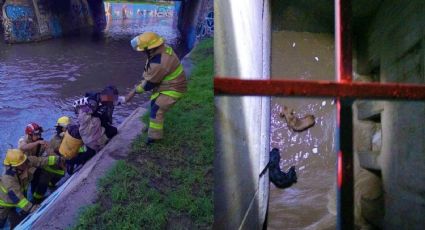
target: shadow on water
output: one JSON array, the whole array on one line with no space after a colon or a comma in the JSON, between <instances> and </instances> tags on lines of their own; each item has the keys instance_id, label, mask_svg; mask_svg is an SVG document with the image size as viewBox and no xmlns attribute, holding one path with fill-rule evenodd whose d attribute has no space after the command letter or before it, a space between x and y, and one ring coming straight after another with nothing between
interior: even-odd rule
<instances>
[{"instance_id":1,"label":"shadow on water","mask_svg":"<svg viewBox=\"0 0 425 230\"><path fill-rule=\"evenodd\" d=\"M171 45L180 57L184 56L188 51L185 46L176 27L175 17L165 17L157 18L147 17L143 19L112 20L108 22L108 27L103 33L93 36L82 33L67 37L34 43L11 45L0 42L0 128L0 151L2 159L9 143L16 147L19 137L23 136L26 124L32 121L40 123L45 129L44 138L48 140L54 131L53 127L58 117L65 115L74 117L72 105L73 101L89 91L97 91L108 85L116 85L122 95L127 92L141 79L146 59L142 53L133 51L130 45L131 38L146 31L154 31L165 37L167 44ZM148 100L148 95L136 97L131 103L115 108L114 124L122 122L133 110Z\"/></svg>"}]
</instances>

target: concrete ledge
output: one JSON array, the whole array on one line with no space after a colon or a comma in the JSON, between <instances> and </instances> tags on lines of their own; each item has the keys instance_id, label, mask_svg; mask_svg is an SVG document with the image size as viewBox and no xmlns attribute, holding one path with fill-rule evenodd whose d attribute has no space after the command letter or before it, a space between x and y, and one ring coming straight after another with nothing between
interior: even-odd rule
<instances>
[{"instance_id":1,"label":"concrete ledge","mask_svg":"<svg viewBox=\"0 0 425 230\"><path fill-rule=\"evenodd\" d=\"M357 152L359 159L360 166L363 168L370 170L380 171L381 170L381 166L379 165L378 158L380 153L379 152L367 151L363 151L361 152Z\"/></svg>"},{"instance_id":2,"label":"concrete ledge","mask_svg":"<svg viewBox=\"0 0 425 230\"><path fill-rule=\"evenodd\" d=\"M71 226L76 221L80 208L95 203L97 196L97 182L99 178L103 177L109 168L113 165L116 160L124 158L130 152L132 140L138 136L144 125L140 118L147 110L141 107L133 112L118 128L119 132L106 146L89 161L65 183L56 191L51 195L52 199L46 200L38 210L22 222L16 229L65 229Z\"/></svg>"},{"instance_id":3,"label":"concrete ledge","mask_svg":"<svg viewBox=\"0 0 425 230\"><path fill-rule=\"evenodd\" d=\"M357 102L358 112L358 119L361 120L365 120L380 121L380 114L384 109L383 103L379 101L359 101Z\"/></svg>"}]
</instances>

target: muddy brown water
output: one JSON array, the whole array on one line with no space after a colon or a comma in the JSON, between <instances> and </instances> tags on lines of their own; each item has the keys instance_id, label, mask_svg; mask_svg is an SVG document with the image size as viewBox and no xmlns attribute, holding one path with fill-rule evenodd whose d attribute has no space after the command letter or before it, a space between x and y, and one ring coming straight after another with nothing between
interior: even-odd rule
<instances>
[{"instance_id":1,"label":"muddy brown water","mask_svg":"<svg viewBox=\"0 0 425 230\"><path fill-rule=\"evenodd\" d=\"M49 139L54 131L53 127L58 117L65 115L75 118L72 107L72 103L86 92L100 90L107 85L113 85L117 86L121 94L128 92L141 78L146 59L142 53L133 51L130 45L131 38L145 31L152 31L161 34L174 49L180 57L187 53L186 47L181 38L179 32L176 28L176 17L145 17L140 19L108 20L108 25L103 37L96 39L89 35L82 35L50 40L36 43L8 45L0 41L0 160L11 143L15 148L19 137L23 136L26 124L32 121L37 122L47 130L44 134L45 139ZM116 107L114 115L114 123L117 125L125 119L133 110L148 100L148 95L135 97L132 102L123 106Z\"/></svg>"},{"instance_id":2,"label":"muddy brown water","mask_svg":"<svg viewBox=\"0 0 425 230\"><path fill-rule=\"evenodd\" d=\"M281 168L286 171L290 166L295 165L297 170L298 182L291 187L283 190L271 185L269 202L268 223L268 229L335 229L336 223L335 212L336 148L335 144L336 118L336 106L333 98L293 98L273 97L271 101L272 110L271 115L271 148L275 147L281 150ZM334 42L333 35L327 34L319 34L283 31L272 32L272 79L330 80L334 80ZM315 126L301 133L291 131L284 120L279 117L279 112L284 105L293 108L298 116L313 114L316 122Z\"/></svg>"}]
</instances>

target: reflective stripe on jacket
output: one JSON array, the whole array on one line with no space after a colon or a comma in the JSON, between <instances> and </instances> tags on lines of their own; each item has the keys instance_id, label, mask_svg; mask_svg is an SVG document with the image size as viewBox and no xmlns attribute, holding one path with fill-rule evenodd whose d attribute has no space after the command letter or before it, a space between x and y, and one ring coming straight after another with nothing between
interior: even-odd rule
<instances>
[{"instance_id":1,"label":"reflective stripe on jacket","mask_svg":"<svg viewBox=\"0 0 425 230\"><path fill-rule=\"evenodd\" d=\"M177 99L181 97L185 93L187 89L187 82L184 70L181 64L179 59L171 47L165 45L160 47L152 54L152 58L148 60L149 64L146 65L143 76L145 80L154 83L159 84L153 91L152 99L156 98L160 93L170 96Z\"/></svg>"},{"instance_id":2,"label":"reflective stripe on jacket","mask_svg":"<svg viewBox=\"0 0 425 230\"><path fill-rule=\"evenodd\" d=\"M63 139L63 137L56 135L54 135L51 139L49 143L49 145L46 152L48 156L56 156L60 155L59 150L61 144ZM65 169L59 166L45 166L43 169L46 171L56 175L64 176L65 174Z\"/></svg>"},{"instance_id":3,"label":"reflective stripe on jacket","mask_svg":"<svg viewBox=\"0 0 425 230\"><path fill-rule=\"evenodd\" d=\"M0 180L0 206L5 207L17 207L29 212L31 207L32 207L32 203L27 200L24 194L27 187L32 178L33 174L29 170L25 171L18 175L15 169L8 166L4 166L7 167L2 176ZM28 160L29 168L34 167L40 167L57 164L59 158L54 156L44 157L40 157L28 156Z\"/></svg>"}]
</instances>

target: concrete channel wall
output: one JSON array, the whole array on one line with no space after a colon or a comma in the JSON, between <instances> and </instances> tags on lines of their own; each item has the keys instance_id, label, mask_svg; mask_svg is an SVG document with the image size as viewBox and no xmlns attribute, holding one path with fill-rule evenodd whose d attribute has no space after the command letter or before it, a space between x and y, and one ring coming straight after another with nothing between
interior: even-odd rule
<instances>
[{"instance_id":1,"label":"concrete channel wall","mask_svg":"<svg viewBox=\"0 0 425 230\"><path fill-rule=\"evenodd\" d=\"M382 223L384 229L422 229L425 223L423 216L425 209L425 146L424 142L425 136L425 103L408 101L383 101L381 102L372 102L358 106L360 115L366 118L380 117L382 147L376 149L378 157L369 155L369 160L365 160L363 164L382 172L382 177L385 211ZM362 74L369 75L374 81L389 82L396 82L424 84L425 80L425 2L421 0L406 1L384 0L370 22L363 24L365 34L359 34L357 55L360 62L356 69Z\"/></svg>"},{"instance_id":2,"label":"concrete channel wall","mask_svg":"<svg viewBox=\"0 0 425 230\"><path fill-rule=\"evenodd\" d=\"M267 163L269 154L270 116L270 97L249 97L215 96L215 150L214 175L215 179L214 190L214 229L261 229L265 221L268 203L269 187L268 173L261 177L258 176ZM221 76L244 79L270 79L270 8L267 0L234 0L230 1L224 0L216 0L214 4L216 16L215 21L216 26L214 43L215 67L216 75Z\"/></svg>"}]
</instances>

